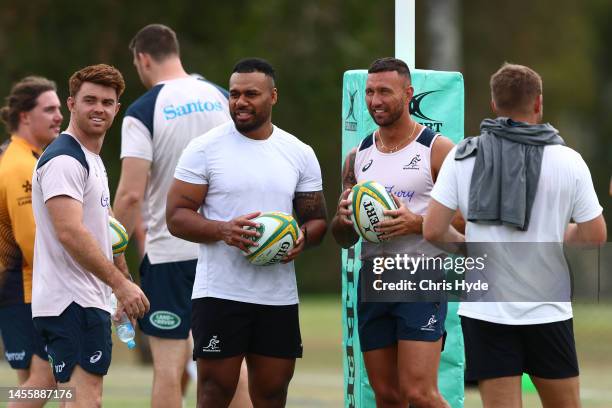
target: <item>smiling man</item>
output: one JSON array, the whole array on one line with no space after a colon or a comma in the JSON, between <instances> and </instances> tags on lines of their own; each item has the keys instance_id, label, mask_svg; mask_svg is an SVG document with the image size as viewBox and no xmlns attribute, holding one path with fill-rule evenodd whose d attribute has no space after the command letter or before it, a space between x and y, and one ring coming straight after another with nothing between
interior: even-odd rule
<instances>
[{"instance_id":1,"label":"smiling man","mask_svg":"<svg viewBox=\"0 0 612 408\"><path fill-rule=\"evenodd\" d=\"M31 203L32 172L43 149L58 136L62 120L61 107L54 82L42 77L29 76L16 83L7 97L5 106L0 109L0 114L11 136L0 148L0 329L5 349L5 357L18 376L19 384L25 387L50 388L55 385L48 362L43 340L35 331L32 321L31 298L32 273L35 226ZM44 401L32 402L31 407L43 405Z\"/></svg>"},{"instance_id":2,"label":"smiling man","mask_svg":"<svg viewBox=\"0 0 612 408\"><path fill-rule=\"evenodd\" d=\"M294 136L273 125L271 119L272 109L278 98L273 67L264 60L247 58L236 65L231 76L229 106L233 122L220 126L191 142L181 157L175 173L175 179L168 195L167 221L170 232L181 238L200 243L197 270L193 293L192 329L194 338L194 354L198 367L198 407L227 407L234 393L243 359L248 362L250 399L256 407L285 407L288 386L294 372L295 360L302 355L302 349L298 313L298 299L293 260L306 248L320 243L326 230L326 215L320 168L313 149ZM288 252L283 263L267 266L256 266L249 263L242 253L256 232L243 230L244 226L257 226L252 220L262 211L295 212L302 231L294 249Z\"/></svg>"},{"instance_id":3,"label":"smiling man","mask_svg":"<svg viewBox=\"0 0 612 408\"><path fill-rule=\"evenodd\" d=\"M452 147L452 142L412 119L408 108L414 94L409 69L405 62L394 58L380 58L373 62L368 71L365 93L368 110L378 128L347 155L343 170L343 190L332 225L332 232L338 244L345 248L353 246L359 238L352 226L348 196L352 187L359 182L374 180L385 186L396 202L398 209L384 212L393 219L381 222L377 228L385 242L378 244L362 241L360 257L362 261L358 293L366 293L365 277L372 276L375 260L394 258L398 254L413 257L436 257L442 252L423 240L422 231L423 217L430 199L430 194L443 160ZM377 407L447 407L437 388L437 374L443 342L447 306L445 301L375 302L360 295L358 308L359 338L370 383L374 391ZM432 271L419 270L420 275Z\"/></svg>"},{"instance_id":4,"label":"smiling man","mask_svg":"<svg viewBox=\"0 0 612 408\"><path fill-rule=\"evenodd\" d=\"M191 312L191 294L195 277L198 252L197 244L172 236L169 232L165 220L166 198L173 179L173 173L181 153L191 140L222 124L230 121L227 92L200 77L187 74L181 60L179 42L172 28L159 24L152 24L144 27L135 35L130 44L134 65L142 84L149 90L128 107L122 125L121 158L121 175L113 207L116 217L125 227L130 236L140 228L136 221L143 211L148 215L143 258L140 268L141 286L151 303L151 309L139 322L140 329L149 337L154 369L151 402L153 408L180 408L182 404L181 376L192 357L193 343L190 332ZM245 408L249 407L245 366L243 378L233 407Z\"/></svg>"},{"instance_id":5,"label":"smiling man","mask_svg":"<svg viewBox=\"0 0 612 408\"><path fill-rule=\"evenodd\" d=\"M76 406L101 406L102 376L106 374L111 360L110 294L112 290L128 315L134 318L143 316L150 305L138 286L131 282L126 268L121 270L113 261L108 223L110 210L108 182L105 168L99 155L106 133L119 109L119 97L125 88L121 72L110 66L101 64L83 68L72 76L69 81L70 93L67 104L71 114L68 128L45 151L37 163L33 180L32 204L37 227L34 251L34 267L32 297L32 312L35 328L44 338L56 380L60 387L76 387ZM114 261L123 268L126 263L121 256Z\"/></svg>"}]
</instances>

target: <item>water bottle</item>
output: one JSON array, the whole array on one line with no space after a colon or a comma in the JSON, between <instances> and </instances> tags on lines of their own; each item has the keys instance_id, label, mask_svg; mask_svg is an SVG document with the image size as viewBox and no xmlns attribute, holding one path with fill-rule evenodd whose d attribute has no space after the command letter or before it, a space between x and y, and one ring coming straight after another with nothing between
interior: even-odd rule
<instances>
[{"instance_id":1,"label":"water bottle","mask_svg":"<svg viewBox=\"0 0 612 408\"><path fill-rule=\"evenodd\" d=\"M130 320L125 312L122 313L120 318L118 321L113 318L116 312L117 308L117 300L114 294L111 294L111 306L112 314L111 319L115 328L116 333L118 338L127 345L128 349L132 349L136 347L136 343L134 339L135 335L135 331L133 326Z\"/></svg>"}]
</instances>

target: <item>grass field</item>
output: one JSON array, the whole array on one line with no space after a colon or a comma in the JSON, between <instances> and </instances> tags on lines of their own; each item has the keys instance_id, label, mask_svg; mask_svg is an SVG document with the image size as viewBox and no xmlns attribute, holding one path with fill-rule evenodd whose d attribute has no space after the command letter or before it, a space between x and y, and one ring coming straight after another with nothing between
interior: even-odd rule
<instances>
[{"instance_id":1,"label":"grass field","mask_svg":"<svg viewBox=\"0 0 612 408\"><path fill-rule=\"evenodd\" d=\"M342 353L341 344L341 311L339 297L307 297L301 300L301 323L304 348L304 358L298 361L296 372L289 391L288 407L343 407ZM597 408L612 407L612 305L577 305L575 309L575 330L581 369L581 392L584 408ZM126 349L124 345L115 341L113 363L104 385L104 407L148 407L152 373L150 367L136 364L134 353ZM15 375L3 360L0 364L0 386L12 386L15 382ZM481 407L476 390L467 390L465 407ZM536 407L541 406L535 394L525 394L524 399L524 407ZM192 384L185 406L195 406L195 388Z\"/></svg>"}]
</instances>

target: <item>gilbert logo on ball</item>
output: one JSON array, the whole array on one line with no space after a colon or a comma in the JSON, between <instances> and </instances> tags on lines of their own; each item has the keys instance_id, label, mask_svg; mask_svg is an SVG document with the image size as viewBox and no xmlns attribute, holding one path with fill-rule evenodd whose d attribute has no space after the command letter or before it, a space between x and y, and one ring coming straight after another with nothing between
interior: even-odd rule
<instances>
[{"instance_id":1,"label":"gilbert logo on ball","mask_svg":"<svg viewBox=\"0 0 612 408\"><path fill-rule=\"evenodd\" d=\"M381 221L393 218L383 215L383 210L393 210L398 209L392 197L388 194L384 186L374 181L364 181L354 186L348 198L350 202L351 214L351 218L355 231L364 239L370 242L377 243L382 242L380 235L374 229Z\"/></svg>"},{"instance_id":2,"label":"gilbert logo on ball","mask_svg":"<svg viewBox=\"0 0 612 408\"><path fill-rule=\"evenodd\" d=\"M114 218L109 216L109 228L112 246L113 256L118 256L125 252L126 248L127 249L129 237L125 228L119 221Z\"/></svg>"},{"instance_id":3,"label":"gilbert logo on ball","mask_svg":"<svg viewBox=\"0 0 612 408\"><path fill-rule=\"evenodd\" d=\"M271 265L280 262L293 247L299 235L299 228L297 223L292 216L281 212L266 212L251 220L260 226L256 229L261 236L250 238L259 245L257 246L250 246L244 254L250 263L260 266ZM255 229L254 227L246 227L245 229L251 230Z\"/></svg>"}]
</instances>

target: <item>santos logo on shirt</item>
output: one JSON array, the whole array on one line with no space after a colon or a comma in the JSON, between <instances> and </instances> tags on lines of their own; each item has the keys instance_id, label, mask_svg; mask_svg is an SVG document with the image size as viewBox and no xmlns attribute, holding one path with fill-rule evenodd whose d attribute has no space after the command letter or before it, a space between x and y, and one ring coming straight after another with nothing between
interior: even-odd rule
<instances>
[{"instance_id":1,"label":"santos logo on shirt","mask_svg":"<svg viewBox=\"0 0 612 408\"><path fill-rule=\"evenodd\" d=\"M194 113L217 112L224 111L221 102L217 101L212 102L210 101L202 101L198 99L197 101L190 102L180 105L176 105L172 104L164 106L162 111L166 120L172 120L179 117L189 115Z\"/></svg>"}]
</instances>

